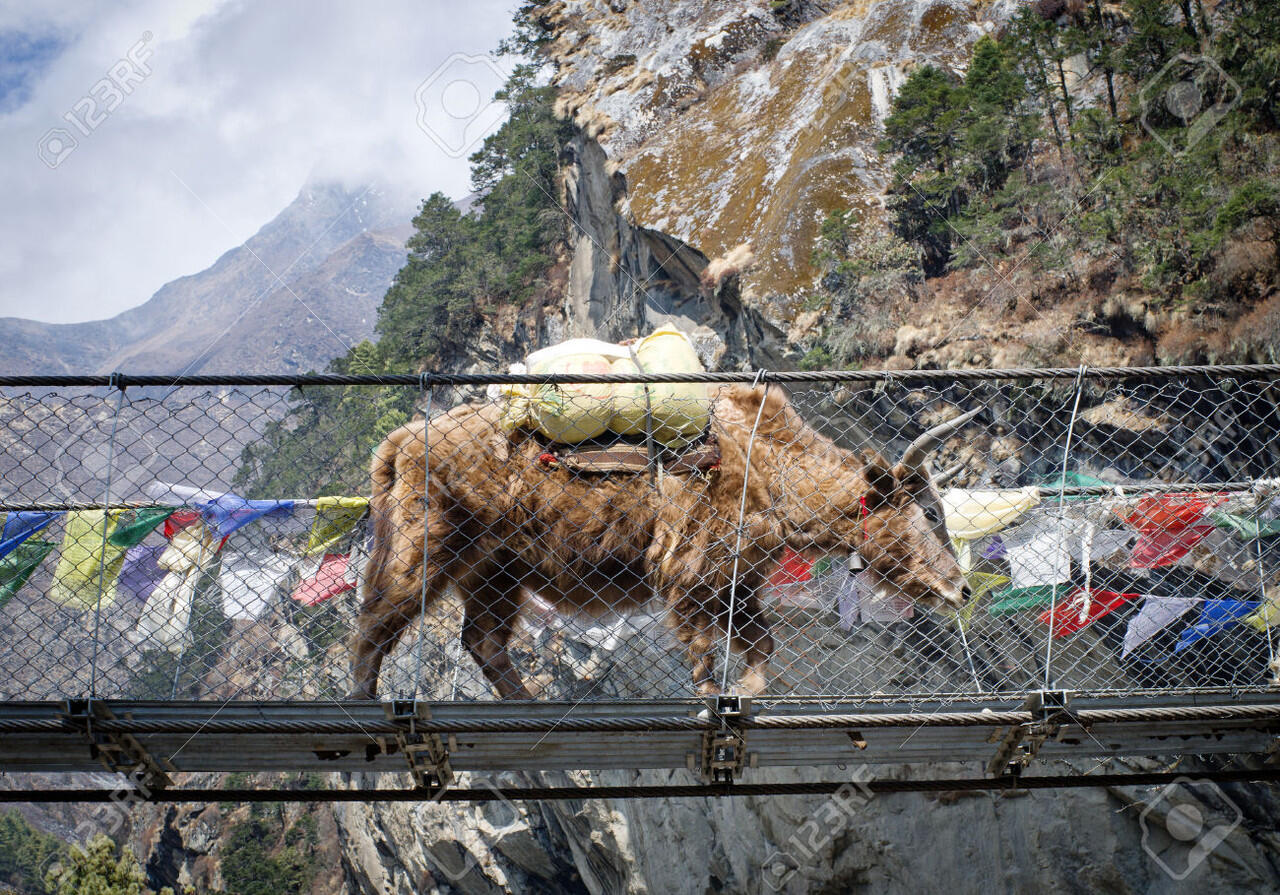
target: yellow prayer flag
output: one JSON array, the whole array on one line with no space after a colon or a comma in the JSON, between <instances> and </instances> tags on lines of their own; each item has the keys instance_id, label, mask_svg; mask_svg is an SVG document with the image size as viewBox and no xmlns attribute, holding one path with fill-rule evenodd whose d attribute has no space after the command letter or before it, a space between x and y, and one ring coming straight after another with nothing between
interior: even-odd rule
<instances>
[{"instance_id":1,"label":"yellow prayer flag","mask_svg":"<svg viewBox=\"0 0 1280 895\"><path fill-rule=\"evenodd\" d=\"M316 513L305 550L305 555L312 556L329 552L332 547L356 525L368 509L368 497L322 497L316 501Z\"/></svg>"},{"instance_id":2,"label":"yellow prayer flag","mask_svg":"<svg viewBox=\"0 0 1280 895\"><path fill-rule=\"evenodd\" d=\"M1029 486L1020 489L990 490L948 489L941 494L948 533L953 539L972 540L1004 529L1041 501L1038 487Z\"/></svg>"},{"instance_id":3,"label":"yellow prayer flag","mask_svg":"<svg viewBox=\"0 0 1280 895\"><path fill-rule=\"evenodd\" d=\"M85 510L68 512L66 519L65 530L60 556L49 595L54 601L70 608L90 610L100 605L107 606L114 602L116 581L125 558L126 548L113 545L108 541L124 510Z\"/></svg>"}]
</instances>

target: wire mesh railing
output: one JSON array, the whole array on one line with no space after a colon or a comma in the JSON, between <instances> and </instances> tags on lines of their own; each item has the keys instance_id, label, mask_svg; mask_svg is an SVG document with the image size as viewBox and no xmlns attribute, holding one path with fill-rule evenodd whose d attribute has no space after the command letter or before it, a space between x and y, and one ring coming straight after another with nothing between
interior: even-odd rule
<instances>
[{"instance_id":1,"label":"wire mesh railing","mask_svg":"<svg viewBox=\"0 0 1280 895\"><path fill-rule=\"evenodd\" d=\"M1280 370L1223 368L652 376L154 377L0 379L0 700L74 698L297 700L373 695L450 701L529 697L589 701L667 699L738 689L769 699L808 698L846 704L948 697L1006 699L1047 688L1102 695L1266 689L1275 676L1280 597Z\"/></svg>"}]
</instances>

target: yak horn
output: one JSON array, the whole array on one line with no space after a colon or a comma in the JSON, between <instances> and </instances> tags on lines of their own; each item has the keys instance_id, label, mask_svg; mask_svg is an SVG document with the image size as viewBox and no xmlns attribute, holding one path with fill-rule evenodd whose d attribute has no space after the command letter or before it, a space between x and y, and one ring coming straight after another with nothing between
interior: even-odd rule
<instances>
[{"instance_id":1,"label":"yak horn","mask_svg":"<svg viewBox=\"0 0 1280 895\"><path fill-rule=\"evenodd\" d=\"M935 487L940 488L944 487L957 475L964 469L964 462L959 462L938 474L933 477L933 483Z\"/></svg>"},{"instance_id":2,"label":"yak horn","mask_svg":"<svg viewBox=\"0 0 1280 895\"><path fill-rule=\"evenodd\" d=\"M983 408L979 407L930 429L916 439L905 449L900 462L908 468L922 469L929 454L947 438L966 424L981 412Z\"/></svg>"}]
</instances>

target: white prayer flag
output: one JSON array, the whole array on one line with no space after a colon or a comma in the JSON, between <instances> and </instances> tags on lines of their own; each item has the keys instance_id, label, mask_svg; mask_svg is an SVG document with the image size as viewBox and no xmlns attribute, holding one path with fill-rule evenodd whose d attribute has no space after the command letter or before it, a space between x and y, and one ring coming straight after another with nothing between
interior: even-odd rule
<instances>
[{"instance_id":1,"label":"white prayer flag","mask_svg":"<svg viewBox=\"0 0 1280 895\"><path fill-rule=\"evenodd\" d=\"M219 577L224 613L229 619L257 619L267 610L277 595L277 589L289 576L299 561L298 557L288 554L263 551L229 552L224 555Z\"/></svg>"},{"instance_id":2,"label":"white prayer flag","mask_svg":"<svg viewBox=\"0 0 1280 895\"><path fill-rule=\"evenodd\" d=\"M1164 597L1144 595L1144 601L1138 613L1130 619L1123 642L1122 657L1127 657L1133 650L1150 639L1199 602L1199 598Z\"/></svg>"}]
</instances>

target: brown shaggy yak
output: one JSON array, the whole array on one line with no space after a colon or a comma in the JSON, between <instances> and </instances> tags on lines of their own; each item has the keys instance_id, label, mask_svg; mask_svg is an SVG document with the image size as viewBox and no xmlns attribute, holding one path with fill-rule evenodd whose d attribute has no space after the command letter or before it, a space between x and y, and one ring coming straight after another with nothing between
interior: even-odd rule
<instances>
[{"instance_id":1,"label":"brown shaggy yak","mask_svg":"<svg viewBox=\"0 0 1280 895\"><path fill-rule=\"evenodd\" d=\"M731 646L746 659L739 690L755 694L765 691L773 642L758 592L783 548L859 551L877 582L927 605L962 606L969 592L944 533L939 498L927 472L926 453L974 416L968 413L921 436L893 467L872 451L860 456L840 448L803 421L779 388L734 386L718 390L711 423L722 453L718 470L664 475L579 473L541 459L546 447L533 432L503 432L497 405L465 405L425 422L417 420L392 432L377 449L372 463L374 543L353 652L354 698L374 698L381 664L406 627L450 586L456 587L464 605L463 642L502 698L531 699L505 648L527 596L533 592L565 612L594 614L637 607L656 593L664 600L675 636L688 648L696 689L705 695L719 691L712 677L713 644L728 628ZM430 474L424 476L424 426Z\"/></svg>"}]
</instances>

